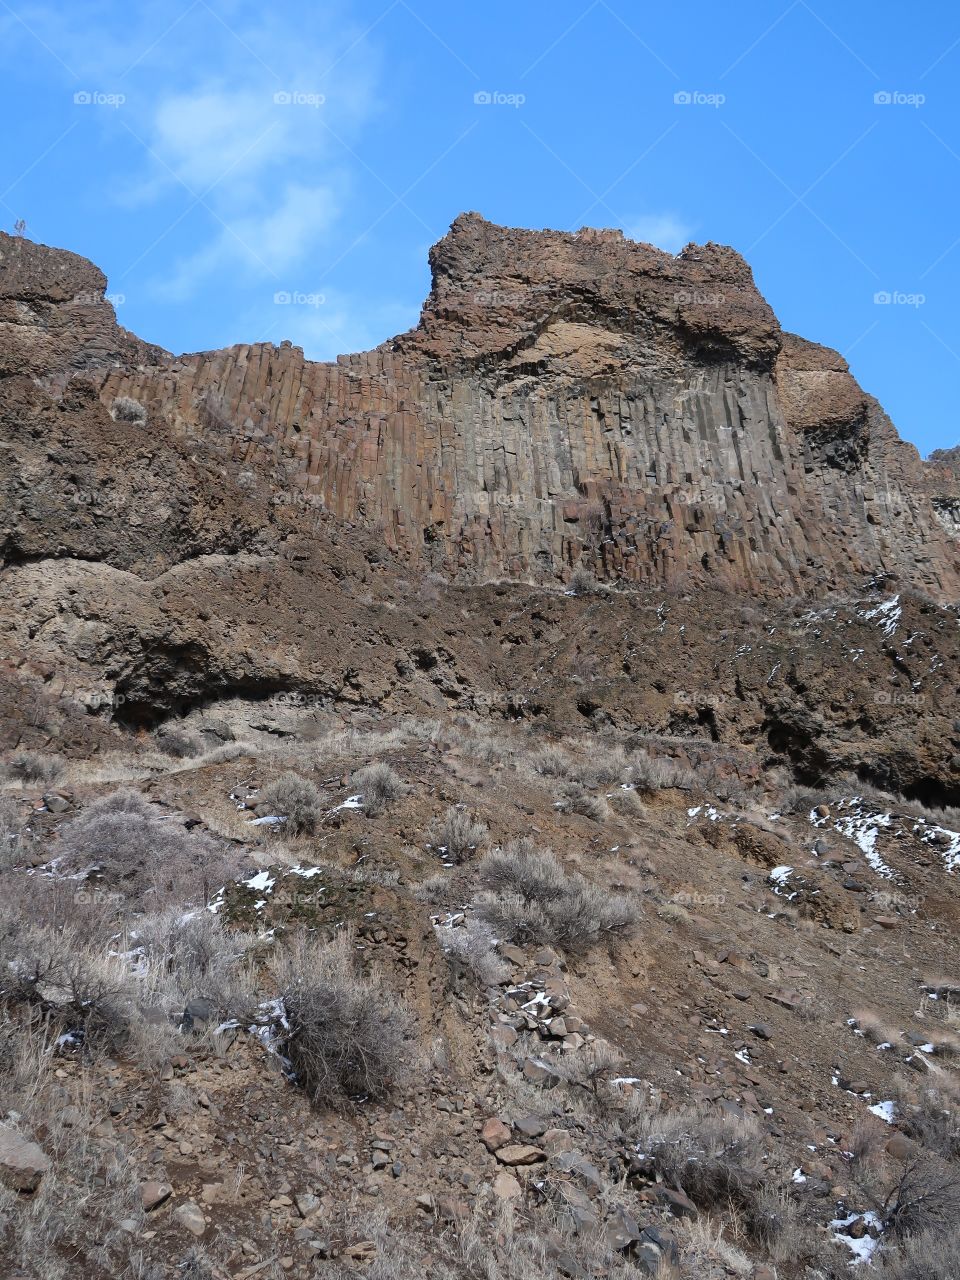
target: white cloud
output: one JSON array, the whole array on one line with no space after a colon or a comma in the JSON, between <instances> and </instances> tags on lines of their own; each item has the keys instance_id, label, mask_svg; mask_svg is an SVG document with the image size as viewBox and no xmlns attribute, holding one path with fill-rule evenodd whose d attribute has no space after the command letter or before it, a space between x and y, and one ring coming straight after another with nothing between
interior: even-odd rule
<instances>
[{"instance_id":1,"label":"white cloud","mask_svg":"<svg viewBox=\"0 0 960 1280\"><path fill-rule=\"evenodd\" d=\"M641 215L629 221L624 227L624 233L631 240L651 244L675 255L691 240L694 228L679 217L671 213Z\"/></svg>"},{"instance_id":2,"label":"white cloud","mask_svg":"<svg viewBox=\"0 0 960 1280\"><path fill-rule=\"evenodd\" d=\"M349 151L378 106L379 54L356 25L328 3L300 0L281 6L265 6L244 0L225 0L188 7L175 14L161 0L143 0L118 24L116 0L92 0L82 11L48 3L33 5L27 13L31 28L63 56L80 83L70 87L126 94L122 110L101 115L113 143L124 141L136 157L100 178L117 203L142 210L155 205L161 232L144 255L143 272L156 271L163 262L164 278L151 284L156 295L181 302L210 285L220 271L267 275L282 273L321 246L349 197L354 160ZM202 195L210 229L188 255L168 266L166 234L178 226L194 197Z\"/></svg>"},{"instance_id":3,"label":"white cloud","mask_svg":"<svg viewBox=\"0 0 960 1280\"><path fill-rule=\"evenodd\" d=\"M180 259L164 277L153 284L154 295L166 301L184 301L203 288L217 272L243 270L248 276L273 278L278 289L282 287L281 274L292 270L326 235L339 213L338 199L329 187L289 184L279 192L277 203L232 219L228 224L220 225L213 239L196 252Z\"/></svg>"}]
</instances>

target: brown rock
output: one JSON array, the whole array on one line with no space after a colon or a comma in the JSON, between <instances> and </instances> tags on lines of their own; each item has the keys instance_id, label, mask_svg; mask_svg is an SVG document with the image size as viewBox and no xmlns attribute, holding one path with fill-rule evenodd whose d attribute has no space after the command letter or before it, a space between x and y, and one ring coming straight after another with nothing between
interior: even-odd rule
<instances>
[{"instance_id":1,"label":"brown rock","mask_svg":"<svg viewBox=\"0 0 960 1280\"><path fill-rule=\"evenodd\" d=\"M495 1117L491 1117L484 1124L480 1134L480 1140L489 1151L494 1152L510 1143L512 1138L511 1128Z\"/></svg>"},{"instance_id":2,"label":"brown rock","mask_svg":"<svg viewBox=\"0 0 960 1280\"><path fill-rule=\"evenodd\" d=\"M540 1162L546 1158L544 1151L534 1146L523 1144L515 1144L496 1148L495 1153L497 1160L506 1165L511 1166L527 1165Z\"/></svg>"}]
</instances>

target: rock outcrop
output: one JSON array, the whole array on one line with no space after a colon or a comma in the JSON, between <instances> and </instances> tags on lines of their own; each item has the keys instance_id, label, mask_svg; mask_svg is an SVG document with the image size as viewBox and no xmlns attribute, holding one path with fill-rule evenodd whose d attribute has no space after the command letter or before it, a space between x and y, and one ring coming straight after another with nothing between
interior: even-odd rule
<instances>
[{"instance_id":1,"label":"rock outcrop","mask_svg":"<svg viewBox=\"0 0 960 1280\"><path fill-rule=\"evenodd\" d=\"M268 477L276 504L298 518L320 511L374 530L409 561L475 581L505 575L542 581L565 580L579 564L603 578L660 584L707 584L755 593L808 593L880 576L898 577L943 599L960 594L957 470L941 463L925 467L835 352L782 332L742 257L721 245L688 246L677 258L607 230L572 234L507 230L467 213L430 253L434 284L417 328L369 352L316 364L288 344L243 346L173 358L108 327L108 306L76 307L70 289L102 292L102 276L72 257L4 238L0 288L17 339L8 369L27 360L49 386L52 368L87 371L105 405L129 394L174 438L216 445L248 476ZM28 302L33 275L45 282L40 304Z\"/></svg>"}]
</instances>

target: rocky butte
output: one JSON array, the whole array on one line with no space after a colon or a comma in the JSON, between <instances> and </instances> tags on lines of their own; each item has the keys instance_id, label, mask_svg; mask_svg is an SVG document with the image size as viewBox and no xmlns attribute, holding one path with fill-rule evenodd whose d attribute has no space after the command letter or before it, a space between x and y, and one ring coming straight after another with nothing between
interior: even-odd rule
<instances>
[{"instance_id":1,"label":"rocky butte","mask_svg":"<svg viewBox=\"0 0 960 1280\"><path fill-rule=\"evenodd\" d=\"M176 436L210 436L245 467L270 478L279 504L319 510L377 531L388 550L463 580L481 581L500 574L543 582L566 579L580 565L602 578L653 584L712 585L750 593L817 593L878 574L911 582L939 598L956 598L960 584L957 472L947 462L926 464L899 437L878 403L860 389L840 354L782 331L743 258L729 247L690 245L676 257L612 231L542 232L506 229L465 213L430 253L433 286L417 328L366 353L317 364L287 343L243 346L179 357L144 346L115 326L101 273L78 258L7 237L0 241L0 278L10 361L22 361L52 394L62 395L81 377L107 405L128 394Z\"/></svg>"}]
</instances>

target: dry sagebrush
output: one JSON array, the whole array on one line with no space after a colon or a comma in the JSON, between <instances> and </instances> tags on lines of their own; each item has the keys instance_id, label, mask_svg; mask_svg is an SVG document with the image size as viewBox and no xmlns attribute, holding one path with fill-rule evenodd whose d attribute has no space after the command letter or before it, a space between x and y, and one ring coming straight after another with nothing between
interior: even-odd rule
<instances>
[{"instance_id":1,"label":"dry sagebrush","mask_svg":"<svg viewBox=\"0 0 960 1280\"><path fill-rule=\"evenodd\" d=\"M346 930L328 944L300 935L274 960L286 1025L281 1024L279 1049L291 1063L298 1081L318 1107L336 1106L356 1097L383 1099L407 1074L411 1060L412 1016L376 982L358 973L352 936Z\"/></svg>"},{"instance_id":2,"label":"dry sagebrush","mask_svg":"<svg viewBox=\"0 0 960 1280\"><path fill-rule=\"evenodd\" d=\"M477 873L483 890L477 904L479 912L502 940L522 943L553 944L571 953L582 953L603 942L610 945L632 934L639 917L638 909L625 896L609 893L576 873L568 874L550 849L538 850L531 840L519 839L484 856Z\"/></svg>"}]
</instances>

